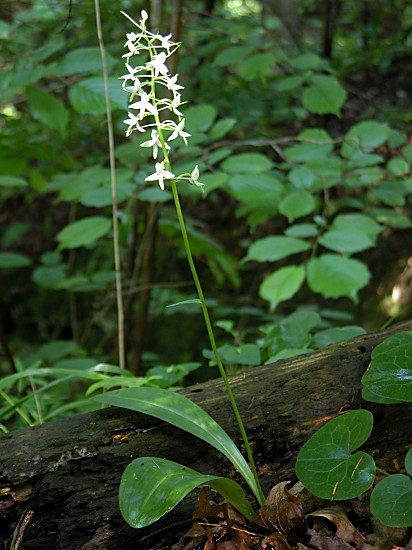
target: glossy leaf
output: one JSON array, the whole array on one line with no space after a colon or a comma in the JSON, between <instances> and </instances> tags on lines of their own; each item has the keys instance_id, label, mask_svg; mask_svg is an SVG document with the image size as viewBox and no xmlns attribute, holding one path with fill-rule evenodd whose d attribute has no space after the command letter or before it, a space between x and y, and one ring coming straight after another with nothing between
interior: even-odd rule
<instances>
[{"instance_id":1,"label":"glossy leaf","mask_svg":"<svg viewBox=\"0 0 412 550\"><path fill-rule=\"evenodd\" d=\"M310 249L310 244L305 241L290 237L272 236L260 239L254 242L249 248L246 256L243 260L244 262L254 260L259 262L276 261L283 258Z\"/></svg>"},{"instance_id":2,"label":"glossy leaf","mask_svg":"<svg viewBox=\"0 0 412 550\"><path fill-rule=\"evenodd\" d=\"M375 348L372 353L370 366L362 378L362 384L368 389L378 396L385 398L394 399L398 401L412 401L412 331L405 331L389 337Z\"/></svg>"},{"instance_id":3,"label":"glossy leaf","mask_svg":"<svg viewBox=\"0 0 412 550\"><path fill-rule=\"evenodd\" d=\"M374 489L371 495L370 504L372 514L382 523L390 527L405 527L412 526L412 481L410 477L402 474L396 474L388 477L379 482Z\"/></svg>"},{"instance_id":4,"label":"glossy leaf","mask_svg":"<svg viewBox=\"0 0 412 550\"><path fill-rule=\"evenodd\" d=\"M298 456L296 464L296 473L299 479L307 489L319 497L327 499L344 500L356 497L369 489L374 481L375 473L375 464L371 456L362 452L352 453L367 440L371 432L373 423L373 415L367 410L356 410L337 417L330 421L317 431L302 448Z\"/></svg>"},{"instance_id":5,"label":"glossy leaf","mask_svg":"<svg viewBox=\"0 0 412 550\"><path fill-rule=\"evenodd\" d=\"M111 405L125 408L153 416L186 431L207 442L225 455L239 471L259 501L260 490L257 486L252 473L243 456L228 435L215 420L198 406L183 395L159 388L131 388L106 393L95 398L100 402Z\"/></svg>"},{"instance_id":6,"label":"glossy leaf","mask_svg":"<svg viewBox=\"0 0 412 550\"><path fill-rule=\"evenodd\" d=\"M72 223L63 228L57 235L57 239L61 247L69 249L76 248L86 245L100 238L109 232L111 225L111 219L100 216L92 216Z\"/></svg>"},{"instance_id":7,"label":"glossy leaf","mask_svg":"<svg viewBox=\"0 0 412 550\"><path fill-rule=\"evenodd\" d=\"M208 485L218 492L236 508L248 519L252 522L256 515L247 499L241 486L231 479L209 475L202 474L192 469L168 460L152 457L142 457L135 460L127 466L122 476L119 492L119 503L122 514L128 524L135 528L141 528L153 523L172 509L190 492L200 485Z\"/></svg>"},{"instance_id":8,"label":"glossy leaf","mask_svg":"<svg viewBox=\"0 0 412 550\"><path fill-rule=\"evenodd\" d=\"M313 258L308 262L307 271L308 284L313 291L318 292L326 298L335 298L347 296L355 300L357 299L357 292L367 284L370 278L370 274L366 265L360 261L331 254L324 254L317 258Z\"/></svg>"},{"instance_id":9,"label":"glossy leaf","mask_svg":"<svg viewBox=\"0 0 412 550\"><path fill-rule=\"evenodd\" d=\"M260 287L259 292L260 297L270 302L272 309L280 302L291 298L298 292L305 278L305 269L301 266L295 265L281 268L273 273L263 281Z\"/></svg>"}]
</instances>

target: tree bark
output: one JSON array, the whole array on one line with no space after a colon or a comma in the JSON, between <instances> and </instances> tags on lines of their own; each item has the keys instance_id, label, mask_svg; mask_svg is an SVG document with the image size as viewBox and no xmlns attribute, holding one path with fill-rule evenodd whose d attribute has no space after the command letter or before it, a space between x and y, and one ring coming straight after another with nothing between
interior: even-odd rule
<instances>
[{"instance_id":1,"label":"tree bark","mask_svg":"<svg viewBox=\"0 0 412 550\"><path fill-rule=\"evenodd\" d=\"M4 542L4 548L10 548L12 535L20 530L22 544L11 548L36 549L97 549L112 550L130 548L166 548L153 546L150 537L164 528L184 533L189 527L178 523L190 520L197 495L190 496L155 525L142 530L133 530L122 519L117 502L118 485L123 469L133 459L140 456L157 456L176 461L203 472L238 477L227 460L211 447L180 430L143 415L116 408L107 409L4 435L0 439L0 542ZM394 460L402 464L412 431L412 417L410 404L383 406L362 401L360 380L369 363L372 349L391 334L405 330L412 330L412 320L379 332L370 334L326 348L314 353L258 368L251 368L232 379L233 389L251 441L265 493L277 482L294 478L293 467L299 448L322 423L345 407L352 409L367 408L375 414L374 432L365 447L378 461L380 456L388 468ZM216 380L188 388L183 392L215 418L240 446L239 434L221 381Z\"/></svg>"}]
</instances>

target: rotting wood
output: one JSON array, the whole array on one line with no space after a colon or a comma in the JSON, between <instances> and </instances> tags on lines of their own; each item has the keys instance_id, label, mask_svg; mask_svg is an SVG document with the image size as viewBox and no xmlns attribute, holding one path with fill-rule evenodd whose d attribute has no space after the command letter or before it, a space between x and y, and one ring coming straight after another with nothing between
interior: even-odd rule
<instances>
[{"instance_id":1,"label":"rotting wood","mask_svg":"<svg viewBox=\"0 0 412 550\"><path fill-rule=\"evenodd\" d=\"M21 549L93 549L156 548L150 544L150 534L165 529L185 532L188 526L178 524L190 520L196 496L191 496L155 525L143 530L134 530L124 523L117 506L118 485L124 467L137 456L157 456L176 461L204 472L238 477L227 460L208 445L177 429L146 416L115 408L111 408L0 436L0 541L9 549L16 525L30 513L31 521L25 531ZM412 321L329 347L311 354L280 362L275 365L249 369L242 375L232 378L233 389L251 441L265 492L276 482L293 478L293 466L298 450L312 432L326 420L346 407L350 409L366 408L375 413L375 429L365 448L377 459L381 457L390 466L393 460L402 461L412 433L412 418L410 404L383 406L362 402L359 382L369 363L371 350L389 335L404 330L412 330ZM217 420L236 442L240 441L234 418L221 381L214 381L187 388L184 392Z\"/></svg>"}]
</instances>

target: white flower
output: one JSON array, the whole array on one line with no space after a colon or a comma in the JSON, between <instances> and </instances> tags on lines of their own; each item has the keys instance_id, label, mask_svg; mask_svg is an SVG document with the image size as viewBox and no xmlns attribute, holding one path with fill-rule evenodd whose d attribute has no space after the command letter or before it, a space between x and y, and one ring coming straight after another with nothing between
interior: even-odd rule
<instances>
[{"instance_id":1,"label":"white flower","mask_svg":"<svg viewBox=\"0 0 412 550\"><path fill-rule=\"evenodd\" d=\"M161 52L161 53L157 54L152 61L146 63L146 67L151 68L149 67L153 67L155 72L155 77L159 77L159 73L165 76L168 72L168 70L165 64L166 58L167 57L165 53Z\"/></svg>"},{"instance_id":2,"label":"white flower","mask_svg":"<svg viewBox=\"0 0 412 550\"><path fill-rule=\"evenodd\" d=\"M140 111L138 116L141 121L144 118L146 111L154 115L158 114L155 106L151 103L149 95L145 92L140 92L140 101L134 103L129 105L129 109L139 109Z\"/></svg>"},{"instance_id":3,"label":"white flower","mask_svg":"<svg viewBox=\"0 0 412 550\"><path fill-rule=\"evenodd\" d=\"M172 34L168 34L167 36L157 35L156 35L153 37L161 42L161 47L169 52L171 47L175 46L175 43L171 42L170 39L172 36Z\"/></svg>"},{"instance_id":4,"label":"white flower","mask_svg":"<svg viewBox=\"0 0 412 550\"><path fill-rule=\"evenodd\" d=\"M157 160L158 150L159 146L161 149L161 143L159 139L159 133L154 128L151 132L151 140L145 142L140 145L142 147L153 147L153 158ZM165 147L166 149L170 149L169 145L165 143Z\"/></svg>"},{"instance_id":5,"label":"white flower","mask_svg":"<svg viewBox=\"0 0 412 550\"><path fill-rule=\"evenodd\" d=\"M189 181L190 183L202 188L204 185L204 184L198 181L199 175L200 175L199 172L198 166L197 164L191 174L191 176L189 179Z\"/></svg>"},{"instance_id":6,"label":"white flower","mask_svg":"<svg viewBox=\"0 0 412 550\"><path fill-rule=\"evenodd\" d=\"M145 178L145 181L155 181L157 180L161 189L164 190L164 179L171 179L175 178L175 175L169 171L166 170L164 166L163 162L159 163L156 163L155 167L156 171L156 172L152 174Z\"/></svg>"},{"instance_id":7,"label":"white flower","mask_svg":"<svg viewBox=\"0 0 412 550\"><path fill-rule=\"evenodd\" d=\"M178 109L178 108L181 104L181 93L180 95L177 91L174 96L173 100L170 101L170 108L174 113L180 117L182 117L183 116L181 112Z\"/></svg>"},{"instance_id":8,"label":"white flower","mask_svg":"<svg viewBox=\"0 0 412 550\"><path fill-rule=\"evenodd\" d=\"M173 91L174 96L179 95L181 94L177 94L177 90L182 89L184 89L184 87L178 84L177 83L178 74L176 74L176 75L170 78L171 77L166 77L165 81L166 85L169 90Z\"/></svg>"},{"instance_id":9,"label":"white flower","mask_svg":"<svg viewBox=\"0 0 412 550\"><path fill-rule=\"evenodd\" d=\"M183 130L185 122L185 119L182 119L177 125L174 123L175 128L171 135L169 136L168 141L170 141L176 139L179 135L183 139L186 145L187 145L187 140L186 138L191 136L192 135L188 133Z\"/></svg>"},{"instance_id":10,"label":"white flower","mask_svg":"<svg viewBox=\"0 0 412 550\"><path fill-rule=\"evenodd\" d=\"M145 10L141 10L141 20L143 23L148 19L148 15L146 11Z\"/></svg>"},{"instance_id":11,"label":"white flower","mask_svg":"<svg viewBox=\"0 0 412 550\"><path fill-rule=\"evenodd\" d=\"M139 124L139 118L135 115L131 113L128 113L129 119L127 119L123 121L128 127L126 132L126 136L129 136L133 131L135 129L139 131L144 133L145 131Z\"/></svg>"}]
</instances>

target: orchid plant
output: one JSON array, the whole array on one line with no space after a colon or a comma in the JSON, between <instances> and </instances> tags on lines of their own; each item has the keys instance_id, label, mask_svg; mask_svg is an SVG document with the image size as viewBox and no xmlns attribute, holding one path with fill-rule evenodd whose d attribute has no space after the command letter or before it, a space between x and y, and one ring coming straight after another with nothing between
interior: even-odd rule
<instances>
[{"instance_id":1,"label":"orchid plant","mask_svg":"<svg viewBox=\"0 0 412 550\"><path fill-rule=\"evenodd\" d=\"M150 133L150 137L139 146L151 148L155 163L154 172L144 179L148 182L157 182L162 190L170 184L186 253L212 349L243 439L248 462L224 430L204 411L186 397L163 389L146 387L125 389L109 392L95 398L103 403L123 407L151 415L176 426L204 440L222 452L238 470L251 489L260 507L266 501L259 482L249 441L226 373L218 351L210 317L192 254L179 198L177 184L184 181L203 189L198 166L194 166L192 172L175 175L170 162L171 142L180 137L186 145L190 134L185 131L185 118L179 109L183 103L180 92L184 87L178 83L178 75L170 75L166 60L181 46L171 40L171 34L164 36L150 32L147 28L148 14L142 10L139 23L124 13L135 28L134 32L128 33L125 45L127 51L124 55L127 73L121 77L123 89L130 94L128 118L124 121L127 126L126 136L130 136L133 132ZM251 521L256 515L241 486L231 479L200 473L176 463L155 457L140 457L128 465L122 477L119 493L120 508L125 519L132 527L143 527L152 523L174 507L192 490L200 485L208 485L219 493ZM137 58L140 63L135 66L133 61Z\"/></svg>"}]
</instances>

